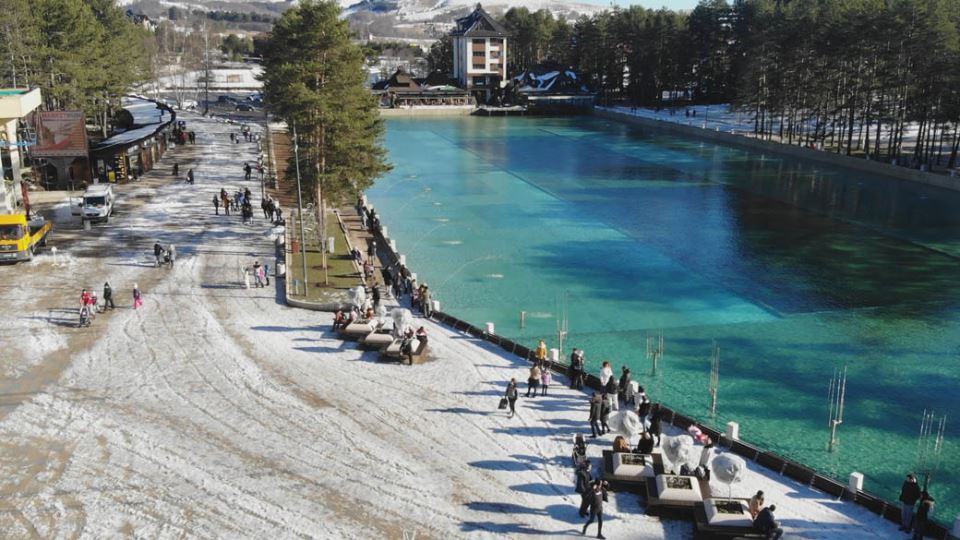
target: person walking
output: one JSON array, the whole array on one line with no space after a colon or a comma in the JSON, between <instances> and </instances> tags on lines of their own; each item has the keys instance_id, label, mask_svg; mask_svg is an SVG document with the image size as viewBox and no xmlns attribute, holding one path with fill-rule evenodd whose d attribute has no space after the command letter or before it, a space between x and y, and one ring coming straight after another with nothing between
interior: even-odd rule
<instances>
[{"instance_id":1,"label":"person walking","mask_svg":"<svg viewBox=\"0 0 960 540\"><path fill-rule=\"evenodd\" d=\"M142 296L137 283L134 282L132 296L133 294L133 309L137 309L143 305Z\"/></svg>"},{"instance_id":2,"label":"person walking","mask_svg":"<svg viewBox=\"0 0 960 540\"><path fill-rule=\"evenodd\" d=\"M619 410L618 395L619 392L618 387L617 379L612 376L607 379L607 382L603 389L606 398L609 402L610 409L614 411Z\"/></svg>"},{"instance_id":3,"label":"person walking","mask_svg":"<svg viewBox=\"0 0 960 540\"><path fill-rule=\"evenodd\" d=\"M253 266L253 270L255 285L259 288L264 286L261 276L261 266L259 261L255 261Z\"/></svg>"},{"instance_id":4,"label":"person walking","mask_svg":"<svg viewBox=\"0 0 960 540\"><path fill-rule=\"evenodd\" d=\"M508 402L509 407L509 411L508 418L512 418L515 414L515 404L519 396L516 379L512 378L506 389L505 396Z\"/></svg>"},{"instance_id":5,"label":"person walking","mask_svg":"<svg viewBox=\"0 0 960 540\"><path fill-rule=\"evenodd\" d=\"M916 504L921 497L921 490L913 474L908 474L902 486L899 498L901 505L901 531L910 532Z\"/></svg>"},{"instance_id":6,"label":"person walking","mask_svg":"<svg viewBox=\"0 0 960 540\"><path fill-rule=\"evenodd\" d=\"M601 395L601 401L600 424L603 430L602 434L609 433L611 430L607 422L608 417L611 411L610 402L610 396L603 394L605 395Z\"/></svg>"},{"instance_id":7,"label":"person walking","mask_svg":"<svg viewBox=\"0 0 960 540\"><path fill-rule=\"evenodd\" d=\"M543 367L541 370L541 396L547 396L547 392L548 388L552 381L552 374L549 368Z\"/></svg>"},{"instance_id":8,"label":"person walking","mask_svg":"<svg viewBox=\"0 0 960 540\"><path fill-rule=\"evenodd\" d=\"M656 446L659 446L661 441L662 435L661 414L659 404L652 406L649 433L656 438Z\"/></svg>"},{"instance_id":9,"label":"person walking","mask_svg":"<svg viewBox=\"0 0 960 540\"><path fill-rule=\"evenodd\" d=\"M605 482L598 480L593 483L592 490L590 494L588 508L589 518L581 530L584 536L589 526L596 520L598 524L598 528L597 539L606 539L602 534L603 516L603 503L607 501L607 492Z\"/></svg>"},{"instance_id":10,"label":"person walking","mask_svg":"<svg viewBox=\"0 0 960 540\"><path fill-rule=\"evenodd\" d=\"M249 181L251 178L252 169L249 163L245 162L243 167L245 180Z\"/></svg>"},{"instance_id":11,"label":"person walking","mask_svg":"<svg viewBox=\"0 0 960 540\"><path fill-rule=\"evenodd\" d=\"M601 387L606 387L609 379L613 377L613 372L609 361L604 361L602 364L602 368L599 376L600 380Z\"/></svg>"},{"instance_id":12,"label":"person walking","mask_svg":"<svg viewBox=\"0 0 960 540\"><path fill-rule=\"evenodd\" d=\"M575 475L575 491L580 494L582 498L579 513L580 517L587 517L588 504L589 500L583 496L590 492L593 480L591 469L592 465L589 459L585 458L577 465L577 469Z\"/></svg>"},{"instance_id":13,"label":"person walking","mask_svg":"<svg viewBox=\"0 0 960 540\"><path fill-rule=\"evenodd\" d=\"M177 177L179 174L179 164L174 162L172 172L173 176Z\"/></svg>"},{"instance_id":14,"label":"person walking","mask_svg":"<svg viewBox=\"0 0 960 540\"><path fill-rule=\"evenodd\" d=\"M619 381L618 388L618 401L622 401L626 406L633 398L632 380L631 371L627 366L622 366L622 374Z\"/></svg>"},{"instance_id":15,"label":"person walking","mask_svg":"<svg viewBox=\"0 0 960 540\"><path fill-rule=\"evenodd\" d=\"M920 499L920 503L915 515L913 540L923 540L927 528L927 524L934 509L934 498L926 491L922 491Z\"/></svg>"},{"instance_id":16,"label":"person walking","mask_svg":"<svg viewBox=\"0 0 960 540\"><path fill-rule=\"evenodd\" d=\"M426 284L424 284L422 293L421 298L421 304L423 315L428 318L432 317L433 303L432 298L432 294Z\"/></svg>"},{"instance_id":17,"label":"person walking","mask_svg":"<svg viewBox=\"0 0 960 540\"><path fill-rule=\"evenodd\" d=\"M170 267L173 268L175 263L176 257L176 249L174 245L170 244L168 249L169 255Z\"/></svg>"},{"instance_id":18,"label":"person walking","mask_svg":"<svg viewBox=\"0 0 960 540\"><path fill-rule=\"evenodd\" d=\"M540 369L537 365L533 365L530 369L528 381L528 389L526 397L536 397L539 384L540 384L541 374Z\"/></svg>"},{"instance_id":19,"label":"person walking","mask_svg":"<svg viewBox=\"0 0 960 540\"><path fill-rule=\"evenodd\" d=\"M544 339L540 339L537 347L535 353L535 357L538 364L542 366L545 362L547 358L547 347Z\"/></svg>"},{"instance_id":20,"label":"person walking","mask_svg":"<svg viewBox=\"0 0 960 540\"><path fill-rule=\"evenodd\" d=\"M773 513L776 509L776 505L772 505L761 510L753 522L754 529L765 535L765 540L779 540L783 535L783 530L775 518Z\"/></svg>"},{"instance_id":21,"label":"person walking","mask_svg":"<svg viewBox=\"0 0 960 540\"><path fill-rule=\"evenodd\" d=\"M163 249L160 243L156 242L154 245L154 252L156 263L156 267L160 267L162 261L161 258L163 253Z\"/></svg>"},{"instance_id":22,"label":"person walking","mask_svg":"<svg viewBox=\"0 0 960 540\"><path fill-rule=\"evenodd\" d=\"M570 356L570 371L571 375L570 382L570 389L576 389L581 370L581 367L578 363L578 348L574 348Z\"/></svg>"},{"instance_id":23,"label":"person walking","mask_svg":"<svg viewBox=\"0 0 960 540\"><path fill-rule=\"evenodd\" d=\"M373 302L374 308L376 309L380 306L381 297L380 292L378 287L375 283L372 287L372 294L371 294Z\"/></svg>"},{"instance_id":24,"label":"person walking","mask_svg":"<svg viewBox=\"0 0 960 540\"><path fill-rule=\"evenodd\" d=\"M116 308L112 296L112 289L108 282L105 282L103 290L104 311L108 306L111 310Z\"/></svg>"},{"instance_id":25,"label":"person walking","mask_svg":"<svg viewBox=\"0 0 960 540\"><path fill-rule=\"evenodd\" d=\"M764 494L762 490L760 490L749 500L748 509L752 520L756 519L764 505Z\"/></svg>"},{"instance_id":26,"label":"person walking","mask_svg":"<svg viewBox=\"0 0 960 540\"><path fill-rule=\"evenodd\" d=\"M595 438L603 433L600 421L602 412L602 397L595 392L593 392L590 399L589 406L589 419L592 433L591 438Z\"/></svg>"},{"instance_id":27,"label":"person walking","mask_svg":"<svg viewBox=\"0 0 960 540\"><path fill-rule=\"evenodd\" d=\"M215 208L215 215L219 215L219 211L220 199L218 195L214 195L212 201Z\"/></svg>"}]
</instances>

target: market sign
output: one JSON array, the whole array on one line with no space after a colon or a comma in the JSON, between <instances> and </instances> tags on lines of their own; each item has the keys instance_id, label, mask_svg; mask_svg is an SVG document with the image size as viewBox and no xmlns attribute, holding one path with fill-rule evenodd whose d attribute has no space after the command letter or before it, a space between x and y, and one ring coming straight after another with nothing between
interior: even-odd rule
<instances>
[{"instance_id":1,"label":"market sign","mask_svg":"<svg viewBox=\"0 0 960 540\"><path fill-rule=\"evenodd\" d=\"M88 144L85 126L85 117L83 111L47 111L38 113L37 122L37 143L32 150L32 155L38 157L75 157L88 156Z\"/></svg>"}]
</instances>

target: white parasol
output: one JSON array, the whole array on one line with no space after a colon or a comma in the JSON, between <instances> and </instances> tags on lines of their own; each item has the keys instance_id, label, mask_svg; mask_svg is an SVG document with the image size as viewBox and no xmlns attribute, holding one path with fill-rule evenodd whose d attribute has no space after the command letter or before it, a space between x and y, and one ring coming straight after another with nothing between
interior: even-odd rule
<instances>
[{"instance_id":1,"label":"white parasol","mask_svg":"<svg viewBox=\"0 0 960 540\"><path fill-rule=\"evenodd\" d=\"M349 291L350 303L357 307L359 310L363 306L366 300L366 293L365 288L361 286L357 286Z\"/></svg>"},{"instance_id":2,"label":"white parasol","mask_svg":"<svg viewBox=\"0 0 960 540\"><path fill-rule=\"evenodd\" d=\"M732 498L732 484L740 482L746 469L746 463L741 457L727 453L715 457L712 462L712 473L715 478L721 482L727 484L729 488L728 493L728 498Z\"/></svg>"},{"instance_id":3,"label":"white parasol","mask_svg":"<svg viewBox=\"0 0 960 540\"><path fill-rule=\"evenodd\" d=\"M622 410L608 415L607 423L613 432L629 437L633 437L638 434L641 428L641 423L639 418L636 413L630 410Z\"/></svg>"},{"instance_id":4,"label":"white parasol","mask_svg":"<svg viewBox=\"0 0 960 540\"><path fill-rule=\"evenodd\" d=\"M689 435L680 435L672 437L663 437L662 452L665 457L678 469L685 464L689 465L693 459L694 441Z\"/></svg>"}]
</instances>

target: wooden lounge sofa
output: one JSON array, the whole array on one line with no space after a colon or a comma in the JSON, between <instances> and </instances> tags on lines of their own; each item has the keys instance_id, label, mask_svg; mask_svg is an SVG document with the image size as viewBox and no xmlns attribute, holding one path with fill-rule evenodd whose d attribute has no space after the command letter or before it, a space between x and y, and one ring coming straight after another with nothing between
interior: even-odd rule
<instances>
[{"instance_id":1,"label":"wooden lounge sofa","mask_svg":"<svg viewBox=\"0 0 960 540\"><path fill-rule=\"evenodd\" d=\"M381 360L388 361L392 361L412 363L423 363L428 358L427 349L427 342L422 342L419 340L414 339L412 355L413 361L409 362L406 355L401 353L401 340L396 338L389 346L382 350L381 356Z\"/></svg>"},{"instance_id":2,"label":"wooden lounge sofa","mask_svg":"<svg viewBox=\"0 0 960 540\"><path fill-rule=\"evenodd\" d=\"M364 337L360 339L360 347L366 350L383 350L392 344L395 340L392 334L392 330L378 329L368 334Z\"/></svg>"},{"instance_id":3,"label":"wooden lounge sofa","mask_svg":"<svg viewBox=\"0 0 960 540\"><path fill-rule=\"evenodd\" d=\"M364 320L359 320L348 325L339 332L341 339L356 341L362 339L377 329L375 320L366 321Z\"/></svg>"},{"instance_id":4,"label":"wooden lounge sofa","mask_svg":"<svg viewBox=\"0 0 960 540\"><path fill-rule=\"evenodd\" d=\"M661 454L638 454L618 453L611 450L602 450L603 457L601 474L603 480L607 481L612 491L620 491L645 495L647 491L647 479L651 478L664 473L662 458Z\"/></svg>"},{"instance_id":5,"label":"wooden lounge sofa","mask_svg":"<svg viewBox=\"0 0 960 540\"><path fill-rule=\"evenodd\" d=\"M753 528L752 521L747 510L749 499L708 499L694 509L695 538L699 540L727 540L751 538L764 538L764 535ZM718 512L714 503L727 506L726 512ZM739 506L739 515L736 511ZM731 503L734 508L730 508Z\"/></svg>"},{"instance_id":6,"label":"wooden lounge sofa","mask_svg":"<svg viewBox=\"0 0 960 540\"><path fill-rule=\"evenodd\" d=\"M694 476L685 476L660 474L655 477L646 479L647 499L647 514L657 516L681 519L692 519L696 508L703 507L703 500L711 496L709 481L699 479Z\"/></svg>"}]
</instances>

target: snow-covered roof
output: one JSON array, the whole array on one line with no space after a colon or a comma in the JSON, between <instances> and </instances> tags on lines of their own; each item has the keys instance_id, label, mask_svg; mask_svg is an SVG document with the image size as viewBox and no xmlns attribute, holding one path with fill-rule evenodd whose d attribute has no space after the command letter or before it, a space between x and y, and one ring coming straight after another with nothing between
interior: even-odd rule
<instances>
[{"instance_id":1,"label":"snow-covered roof","mask_svg":"<svg viewBox=\"0 0 960 540\"><path fill-rule=\"evenodd\" d=\"M456 20L456 27L451 33L452 36L476 37L507 37L508 33L505 27L494 19L478 4L475 10L471 14Z\"/></svg>"}]
</instances>

